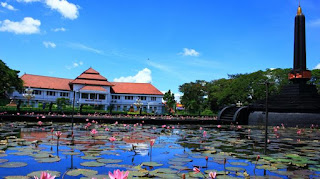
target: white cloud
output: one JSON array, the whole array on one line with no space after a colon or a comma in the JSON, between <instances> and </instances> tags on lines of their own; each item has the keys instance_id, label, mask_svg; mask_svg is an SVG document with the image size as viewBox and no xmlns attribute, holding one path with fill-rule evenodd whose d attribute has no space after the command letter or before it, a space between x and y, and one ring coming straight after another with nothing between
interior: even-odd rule
<instances>
[{"instance_id":1,"label":"white cloud","mask_svg":"<svg viewBox=\"0 0 320 179\"><path fill-rule=\"evenodd\" d=\"M16 0L19 2L31 3L32 2L39 2L41 0Z\"/></svg>"},{"instance_id":2,"label":"white cloud","mask_svg":"<svg viewBox=\"0 0 320 179\"><path fill-rule=\"evenodd\" d=\"M2 7L7 8L9 10L15 11L18 9L16 9L11 5L5 2L2 2L0 3Z\"/></svg>"},{"instance_id":3,"label":"white cloud","mask_svg":"<svg viewBox=\"0 0 320 179\"><path fill-rule=\"evenodd\" d=\"M44 41L43 43L46 48L50 48L48 47L55 48L56 46L56 44L52 42L48 41Z\"/></svg>"},{"instance_id":4,"label":"white cloud","mask_svg":"<svg viewBox=\"0 0 320 179\"><path fill-rule=\"evenodd\" d=\"M73 62L71 66L66 66L67 69L70 70L72 69L83 65L83 62L81 61L79 62Z\"/></svg>"},{"instance_id":5,"label":"white cloud","mask_svg":"<svg viewBox=\"0 0 320 179\"><path fill-rule=\"evenodd\" d=\"M184 56L199 56L200 54L200 53L193 49L184 48L183 51L184 52L178 53Z\"/></svg>"},{"instance_id":6,"label":"white cloud","mask_svg":"<svg viewBox=\"0 0 320 179\"><path fill-rule=\"evenodd\" d=\"M73 20L77 18L78 18L79 14L78 10L79 8L78 6L72 3L70 3L66 0L46 0L45 2L51 9L56 10L64 17L69 19Z\"/></svg>"},{"instance_id":7,"label":"white cloud","mask_svg":"<svg viewBox=\"0 0 320 179\"><path fill-rule=\"evenodd\" d=\"M62 27L60 28L51 29L53 30L51 31L57 32L62 31L62 32L66 31L66 29Z\"/></svg>"},{"instance_id":8,"label":"white cloud","mask_svg":"<svg viewBox=\"0 0 320 179\"><path fill-rule=\"evenodd\" d=\"M40 20L33 19L32 17L25 17L22 21L18 22L14 22L7 19L3 21L0 21L0 31L3 31L12 32L16 34L30 34L39 33L40 31L40 29L39 28L41 24Z\"/></svg>"},{"instance_id":9,"label":"white cloud","mask_svg":"<svg viewBox=\"0 0 320 179\"><path fill-rule=\"evenodd\" d=\"M320 19L316 19L309 22L310 27L311 26L315 27L319 27L320 25Z\"/></svg>"},{"instance_id":10,"label":"white cloud","mask_svg":"<svg viewBox=\"0 0 320 179\"><path fill-rule=\"evenodd\" d=\"M127 82L144 83L151 83L152 81L151 70L147 68L144 68L144 69L138 72L135 76L131 76L116 78L113 80L116 82Z\"/></svg>"},{"instance_id":11,"label":"white cloud","mask_svg":"<svg viewBox=\"0 0 320 179\"><path fill-rule=\"evenodd\" d=\"M320 63L318 63L314 69L320 69Z\"/></svg>"},{"instance_id":12,"label":"white cloud","mask_svg":"<svg viewBox=\"0 0 320 179\"><path fill-rule=\"evenodd\" d=\"M91 52L96 53L102 55L104 54L103 51L89 47L85 45L78 43L68 43L68 46L75 49L78 49Z\"/></svg>"},{"instance_id":13,"label":"white cloud","mask_svg":"<svg viewBox=\"0 0 320 179\"><path fill-rule=\"evenodd\" d=\"M180 102L180 100L183 95L182 93L174 93L175 97L175 99L179 104Z\"/></svg>"}]
</instances>

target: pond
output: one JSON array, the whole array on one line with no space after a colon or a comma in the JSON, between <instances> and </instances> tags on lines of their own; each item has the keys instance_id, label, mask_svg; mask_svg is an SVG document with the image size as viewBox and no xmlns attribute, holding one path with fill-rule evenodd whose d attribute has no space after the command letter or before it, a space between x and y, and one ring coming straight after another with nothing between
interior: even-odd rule
<instances>
[{"instance_id":1,"label":"pond","mask_svg":"<svg viewBox=\"0 0 320 179\"><path fill-rule=\"evenodd\" d=\"M0 177L7 178L25 178L32 177L46 170L59 178L108 178L108 172L118 169L129 172L129 178L139 177L143 178L182 178L182 174L189 178L209 178L209 172L217 171L217 178L230 178L259 176L269 178L291 178L296 177L311 178L320 177L320 130L314 126L310 128L288 128L284 126L270 127L269 132L268 148L267 155L263 155L264 143L264 129L256 126L216 125L173 125L167 126L163 125L129 124L99 124L93 121L83 124L75 124L72 135L71 124L65 123L33 123L11 122L1 123L0 160ZM193 171L194 166L201 170L198 174ZM59 139L55 134L60 130L62 134Z\"/></svg>"}]
</instances>

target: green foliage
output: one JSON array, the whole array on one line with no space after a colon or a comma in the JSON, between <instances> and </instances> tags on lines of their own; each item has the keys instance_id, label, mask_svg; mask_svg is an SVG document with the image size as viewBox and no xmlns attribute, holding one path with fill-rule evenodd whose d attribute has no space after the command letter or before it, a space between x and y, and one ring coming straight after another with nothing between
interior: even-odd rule
<instances>
[{"instance_id":1,"label":"green foliage","mask_svg":"<svg viewBox=\"0 0 320 179\"><path fill-rule=\"evenodd\" d=\"M69 99L65 98L57 98L56 100L57 108L60 109L64 108L69 102Z\"/></svg>"},{"instance_id":2,"label":"green foliage","mask_svg":"<svg viewBox=\"0 0 320 179\"><path fill-rule=\"evenodd\" d=\"M317 86L318 92L319 94L320 92L320 69L315 69L311 71L312 75L312 77L310 81L311 83Z\"/></svg>"},{"instance_id":3,"label":"green foliage","mask_svg":"<svg viewBox=\"0 0 320 179\"><path fill-rule=\"evenodd\" d=\"M264 71L257 71L252 73L246 74L241 74L227 75L230 77L227 79L224 78L215 80L209 82L203 81L198 81L194 82L186 83L180 86L179 89L183 94L181 102L186 108L189 113L194 114L198 111L203 111L209 109L212 111L217 111L224 106L234 104L238 101L240 101L245 105L255 102L256 100L260 100L265 98L265 87L264 83L267 81L271 83L269 90L271 95L279 93L282 87L290 83L288 79L288 74L292 69L268 69ZM312 76L311 82L318 85L318 90L320 86L320 70L313 70L312 72L313 78ZM206 94L208 98L204 98Z\"/></svg>"},{"instance_id":4,"label":"green foliage","mask_svg":"<svg viewBox=\"0 0 320 179\"><path fill-rule=\"evenodd\" d=\"M206 94L206 84L207 82L203 80L198 80L195 82L186 83L184 84L179 86L179 91L183 93L184 94L181 98L181 104L183 104L184 105L186 110L191 113L193 114L198 113L203 109L203 105L205 100L204 97Z\"/></svg>"},{"instance_id":5,"label":"green foliage","mask_svg":"<svg viewBox=\"0 0 320 179\"><path fill-rule=\"evenodd\" d=\"M176 102L175 97L173 92L172 94L170 89L169 91L164 94L163 99L165 102L166 100L166 106L169 112L170 113L171 113L171 109L174 110L175 110L176 106Z\"/></svg>"},{"instance_id":6,"label":"green foliage","mask_svg":"<svg viewBox=\"0 0 320 179\"><path fill-rule=\"evenodd\" d=\"M6 98L7 94L6 96L7 93L11 93L15 90L20 91L22 91L23 87L23 82L19 77L18 75L19 71L10 69L1 59L0 62L0 98Z\"/></svg>"},{"instance_id":7,"label":"green foliage","mask_svg":"<svg viewBox=\"0 0 320 179\"><path fill-rule=\"evenodd\" d=\"M202 110L201 115L209 116L213 116L215 114L209 109L207 109L203 111Z\"/></svg>"}]
</instances>

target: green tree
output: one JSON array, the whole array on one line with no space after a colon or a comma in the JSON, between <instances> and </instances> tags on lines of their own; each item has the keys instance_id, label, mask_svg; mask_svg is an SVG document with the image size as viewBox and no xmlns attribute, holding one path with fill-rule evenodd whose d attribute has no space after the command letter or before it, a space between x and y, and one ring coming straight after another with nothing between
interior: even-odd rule
<instances>
[{"instance_id":1,"label":"green tree","mask_svg":"<svg viewBox=\"0 0 320 179\"><path fill-rule=\"evenodd\" d=\"M163 99L165 102L166 100L166 106L169 112L170 114L171 112L171 110L175 110L176 104L176 102L175 97L173 92L172 94L170 89L169 91L164 94Z\"/></svg>"},{"instance_id":2,"label":"green tree","mask_svg":"<svg viewBox=\"0 0 320 179\"><path fill-rule=\"evenodd\" d=\"M315 85L316 85L316 86L318 90L319 95L320 93L320 69L315 69L311 71L312 75L310 82Z\"/></svg>"},{"instance_id":3,"label":"green tree","mask_svg":"<svg viewBox=\"0 0 320 179\"><path fill-rule=\"evenodd\" d=\"M184 84L179 86L179 91L183 93L183 95L181 98L181 104L183 104L188 112L195 114L198 114L205 108L204 103L205 99L204 98L206 94L206 84L207 82L203 80L198 80L195 82L186 83Z\"/></svg>"},{"instance_id":4,"label":"green tree","mask_svg":"<svg viewBox=\"0 0 320 179\"><path fill-rule=\"evenodd\" d=\"M56 101L57 106L59 110L61 110L69 103L69 99L65 98L57 98Z\"/></svg>"},{"instance_id":5,"label":"green tree","mask_svg":"<svg viewBox=\"0 0 320 179\"><path fill-rule=\"evenodd\" d=\"M7 94L11 93L15 90L22 91L23 87L23 81L19 78L18 73L21 72L16 70L10 69L1 59L0 61L0 98L7 98L8 96Z\"/></svg>"}]
</instances>

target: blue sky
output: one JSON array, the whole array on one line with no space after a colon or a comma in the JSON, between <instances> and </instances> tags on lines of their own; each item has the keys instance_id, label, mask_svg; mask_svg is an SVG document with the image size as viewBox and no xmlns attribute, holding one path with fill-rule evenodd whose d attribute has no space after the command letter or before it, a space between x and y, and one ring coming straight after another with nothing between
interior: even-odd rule
<instances>
[{"instance_id":1,"label":"blue sky","mask_svg":"<svg viewBox=\"0 0 320 179\"><path fill-rule=\"evenodd\" d=\"M36 0L0 0L0 58L10 67L21 71L21 74L25 73L68 78L75 78L85 70L92 66L110 81L152 82L159 90L164 91L171 90L177 94L179 85L199 79L208 81L221 78L226 78L228 74L245 73L272 68L292 68L293 59L293 35L294 19L299 0L152 0ZM301 0L302 10L306 17L307 47L307 65L309 69L320 68L320 0Z\"/></svg>"}]
</instances>

